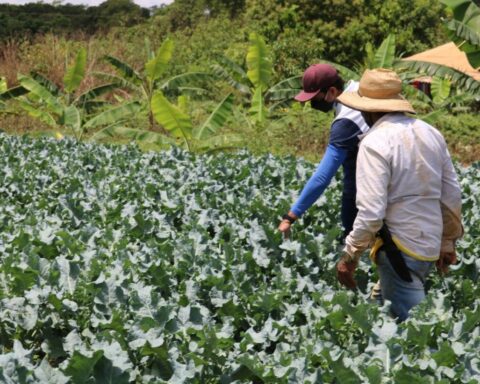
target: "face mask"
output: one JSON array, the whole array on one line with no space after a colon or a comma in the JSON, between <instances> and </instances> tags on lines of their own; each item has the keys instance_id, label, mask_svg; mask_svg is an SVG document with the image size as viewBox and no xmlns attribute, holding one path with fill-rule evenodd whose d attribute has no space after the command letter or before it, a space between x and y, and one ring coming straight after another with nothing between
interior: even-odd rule
<instances>
[{"instance_id":1,"label":"face mask","mask_svg":"<svg viewBox=\"0 0 480 384\"><path fill-rule=\"evenodd\" d=\"M334 102L329 102L325 100L311 100L311 106L312 108L323 112L327 112L331 110L333 108Z\"/></svg>"}]
</instances>

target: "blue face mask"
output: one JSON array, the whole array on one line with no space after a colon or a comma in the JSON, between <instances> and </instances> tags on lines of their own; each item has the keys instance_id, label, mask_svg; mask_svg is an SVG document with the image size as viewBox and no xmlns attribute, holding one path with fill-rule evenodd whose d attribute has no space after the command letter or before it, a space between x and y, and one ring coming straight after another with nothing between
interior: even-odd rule
<instances>
[{"instance_id":1,"label":"blue face mask","mask_svg":"<svg viewBox=\"0 0 480 384\"><path fill-rule=\"evenodd\" d=\"M331 110L333 108L334 104L334 102L329 102L325 100L311 100L311 106L312 108L323 112L327 112Z\"/></svg>"}]
</instances>

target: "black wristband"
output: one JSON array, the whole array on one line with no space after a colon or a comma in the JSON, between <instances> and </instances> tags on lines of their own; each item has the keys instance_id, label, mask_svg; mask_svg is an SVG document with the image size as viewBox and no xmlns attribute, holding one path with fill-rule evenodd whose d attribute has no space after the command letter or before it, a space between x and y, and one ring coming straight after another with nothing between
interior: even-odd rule
<instances>
[{"instance_id":1,"label":"black wristband","mask_svg":"<svg viewBox=\"0 0 480 384\"><path fill-rule=\"evenodd\" d=\"M293 218L287 214L286 214L282 216L282 219L287 221L291 224L293 224L294 223L296 219Z\"/></svg>"}]
</instances>

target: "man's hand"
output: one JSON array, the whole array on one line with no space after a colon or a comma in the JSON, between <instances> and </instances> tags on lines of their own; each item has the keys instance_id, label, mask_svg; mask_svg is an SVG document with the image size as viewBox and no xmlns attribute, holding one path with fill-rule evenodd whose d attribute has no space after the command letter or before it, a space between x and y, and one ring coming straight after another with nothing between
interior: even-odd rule
<instances>
[{"instance_id":1,"label":"man's hand","mask_svg":"<svg viewBox=\"0 0 480 384\"><path fill-rule=\"evenodd\" d=\"M290 211L285 215L284 215L280 224L278 228L279 231L282 232L285 238L289 238L291 231L290 229L293 222L299 218L291 211Z\"/></svg>"},{"instance_id":2,"label":"man's hand","mask_svg":"<svg viewBox=\"0 0 480 384\"><path fill-rule=\"evenodd\" d=\"M291 229L291 224L290 222L286 220L282 220L278 228L279 231L282 232L285 238L289 238L290 237Z\"/></svg>"},{"instance_id":3,"label":"man's hand","mask_svg":"<svg viewBox=\"0 0 480 384\"><path fill-rule=\"evenodd\" d=\"M353 276L356 268L358 264L358 261L354 259L348 254L344 254L340 259L336 265L337 273L337 278L341 284L345 286L349 289L356 289L356 283Z\"/></svg>"},{"instance_id":4,"label":"man's hand","mask_svg":"<svg viewBox=\"0 0 480 384\"><path fill-rule=\"evenodd\" d=\"M448 252L440 252L440 256L439 258L436 262L437 271L442 275L448 273L449 266L457 263L456 253L454 249L454 251Z\"/></svg>"}]
</instances>

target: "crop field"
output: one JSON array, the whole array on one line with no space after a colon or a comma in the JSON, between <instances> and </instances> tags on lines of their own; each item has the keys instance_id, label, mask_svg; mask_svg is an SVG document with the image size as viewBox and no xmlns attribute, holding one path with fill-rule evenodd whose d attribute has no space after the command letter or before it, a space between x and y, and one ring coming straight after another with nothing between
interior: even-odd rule
<instances>
[{"instance_id":1,"label":"crop field","mask_svg":"<svg viewBox=\"0 0 480 384\"><path fill-rule=\"evenodd\" d=\"M0 382L5 383L404 383L480 383L480 163L458 168L464 199L465 236L458 244L459 262L446 277L430 274L427 299L413 311L410 319L400 325L388 316L388 307L368 302L369 289L376 280L375 269L365 255L357 273L360 291L348 292L337 284L334 268L339 249L339 225L340 183L338 179L295 227L291 238L285 241L276 229L281 215L285 212L316 165L295 158L253 157L249 153L197 155L176 149L159 153L139 151L135 146L106 146L62 140L0 136Z\"/></svg>"}]
</instances>

